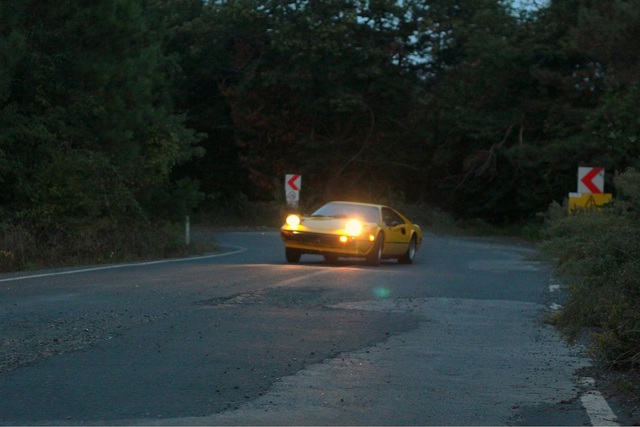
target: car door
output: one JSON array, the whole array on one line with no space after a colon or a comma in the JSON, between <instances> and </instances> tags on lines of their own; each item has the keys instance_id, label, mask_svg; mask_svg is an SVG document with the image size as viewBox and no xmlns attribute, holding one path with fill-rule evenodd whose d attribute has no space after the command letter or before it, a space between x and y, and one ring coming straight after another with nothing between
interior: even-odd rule
<instances>
[{"instance_id":1,"label":"car door","mask_svg":"<svg viewBox=\"0 0 640 427\"><path fill-rule=\"evenodd\" d=\"M405 253L407 249L410 237L410 231L408 226L405 222L403 218L390 208L384 207L382 209L382 217L385 234L385 242L383 252L386 255L401 255Z\"/></svg>"}]
</instances>

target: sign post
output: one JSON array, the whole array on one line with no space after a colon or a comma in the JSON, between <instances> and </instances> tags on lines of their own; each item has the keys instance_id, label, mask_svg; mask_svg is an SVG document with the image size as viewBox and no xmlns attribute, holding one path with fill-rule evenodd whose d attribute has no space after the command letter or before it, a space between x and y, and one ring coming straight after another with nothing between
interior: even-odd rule
<instances>
[{"instance_id":1,"label":"sign post","mask_svg":"<svg viewBox=\"0 0 640 427\"><path fill-rule=\"evenodd\" d=\"M301 187L301 174L285 174L285 194L287 201L288 205L294 208L297 208L299 203L299 195Z\"/></svg>"}]
</instances>

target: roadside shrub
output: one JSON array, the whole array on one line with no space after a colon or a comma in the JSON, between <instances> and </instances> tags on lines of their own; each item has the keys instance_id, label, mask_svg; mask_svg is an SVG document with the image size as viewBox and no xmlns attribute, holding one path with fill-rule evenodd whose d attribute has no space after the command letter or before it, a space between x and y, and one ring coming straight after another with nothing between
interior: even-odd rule
<instances>
[{"instance_id":1,"label":"roadside shrub","mask_svg":"<svg viewBox=\"0 0 640 427\"><path fill-rule=\"evenodd\" d=\"M35 247L34 238L30 233L23 228L14 224L4 224L0 223L0 271L7 271L24 269L27 265L29 259L33 258Z\"/></svg>"},{"instance_id":2,"label":"roadside shrub","mask_svg":"<svg viewBox=\"0 0 640 427\"><path fill-rule=\"evenodd\" d=\"M120 172L106 156L91 151L67 148L48 157L46 164L32 174L31 191L25 191L26 196L0 219L0 271L11 271L35 268L80 264L113 262L164 257L183 254L198 250L195 245L185 248L182 232L183 226L153 219L163 217L156 212L146 213L138 202L135 192L130 188ZM190 202L178 198L174 203L177 212L185 211ZM185 198L197 198L197 194L185 192L190 182L182 182L180 193L187 194ZM146 189L149 199L155 194L153 182ZM158 200L158 209L164 204Z\"/></svg>"},{"instance_id":3,"label":"roadside shrub","mask_svg":"<svg viewBox=\"0 0 640 427\"><path fill-rule=\"evenodd\" d=\"M183 225L168 223L148 223L132 222L128 224L117 224L104 220L89 224L69 226L44 233L40 228L36 231L9 224L0 224L0 271L14 271L26 269L86 264L97 264L149 259L154 259L198 253L208 249L198 244L193 243L188 247L184 244Z\"/></svg>"},{"instance_id":4,"label":"roadside shrub","mask_svg":"<svg viewBox=\"0 0 640 427\"><path fill-rule=\"evenodd\" d=\"M555 319L558 326L574 338L585 328L590 328L594 339L592 353L598 360L618 366L640 366L640 224L638 217L640 202L640 175L634 170L630 170L616 178L617 198L611 206L581 211L568 216L566 209L556 204L549 209L545 225L541 250L553 260L557 273L567 284L568 294L566 304Z\"/></svg>"}]
</instances>

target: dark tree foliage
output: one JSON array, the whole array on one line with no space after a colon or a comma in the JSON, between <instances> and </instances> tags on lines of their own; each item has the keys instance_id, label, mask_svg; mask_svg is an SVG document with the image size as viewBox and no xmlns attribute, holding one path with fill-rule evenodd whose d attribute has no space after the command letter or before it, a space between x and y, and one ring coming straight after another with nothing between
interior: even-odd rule
<instances>
[{"instance_id":1,"label":"dark tree foliage","mask_svg":"<svg viewBox=\"0 0 640 427\"><path fill-rule=\"evenodd\" d=\"M507 148L522 141L527 115L526 106L522 104L532 92L526 54L519 49L520 26L508 9L496 1L443 1L431 10L431 21L437 22L434 40L437 44L434 50L434 76L429 82L432 97L424 117L427 127L430 156L429 182L434 189L430 196L435 200L443 200L448 208L472 216L490 215L494 218L501 219L513 210L513 201L519 169L503 159Z\"/></svg>"},{"instance_id":2,"label":"dark tree foliage","mask_svg":"<svg viewBox=\"0 0 640 427\"><path fill-rule=\"evenodd\" d=\"M311 204L338 197L372 200L429 201L463 216L476 216L497 222L526 220L575 189L578 165L604 165L611 177L637 159L633 113L635 50L632 45L637 15L633 2L556 1L537 11L519 13L506 2L495 0L435 0L427 2L392 2L336 0L324 2L262 1L202 2L199 14L190 8L174 39L174 50L181 55L185 78L180 100L192 126L210 135L204 144L208 154L183 171L203 182L206 193L226 199L241 192L251 200L282 201L283 174L294 171L304 175L303 200ZM622 131L627 142L617 141L613 150L603 142ZM619 124L616 133L606 131L613 121Z\"/></svg>"},{"instance_id":3,"label":"dark tree foliage","mask_svg":"<svg viewBox=\"0 0 640 427\"><path fill-rule=\"evenodd\" d=\"M223 82L233 78L227 45L236 35L251 31L249 19L239 19L235 24L229 17L219 13L214 5L197 0L165 1L159 0L163 5L169 34L167 48L169 54L179 59L182 73L173 83L174 104L177 110L186 115L186 124L205 135L199 145L205 150L203 155L173 171L176 176L189 177L198 181L201 189L207 196L203 208L225 203L241 194L249 195L251 186L246 168L241 164L241 151L235 139L237 130L232 121L230 108L220 88Z\"/></svg>"},{"instance_id":4,"label":"dark tree foliage","mask_svg":"<svg viewBox=\"0 0 640 427\"><path fill-rule=\"evenodd\" d=\"M0 61L0 143L1 221L19 222L48 232L57 229L69 231L77 224L90 224L104 219L116 224L122 221L144 221L179 212L174 202L164 203L163 195L175 192L175 186L169 179L173 167L191 157L196 139L192 131L187 130L172 109L168 83L173 65L163 52L161 39L145 16L151 10L144 0L103 0L90 2L5 0L0 5Z\"/></svg>"},{"instance_id":5,"label":"dark tree foliage","mask_svg":"<svg viewBox=\"0 0 640 427\"><path fill-rule=\"evenodd\" d=\"M321 1L242 0L232 1L172 0L27 1L5 0L0 5L0 220L65 228L76 223L169 217L193 211L206 193L205 207L231 203L234 199L283 203L283 176L289 172L303 173L302 203L308 206L333 198L431 203L463 216L502 222L527 220L576 189L577 166L605 166L608 189L615 173L639 164L638 123L638 45L640 4L626 0L553 0L538 10L519 11L504 0Z\"/></svg>"},{"instance_id":6,"label":"dark tree foliage","mask_svg":"<svg viewBox=\"0 0 640 427\"><path fill-rule=\"evenodd\" d=\"M423 169L412 147L414 141L404 137L410 130L412 116L418 108L422 92L417 69L408 57L420 54L420 27L416 17L423 11L418 2L405 2L403 7L387 2L366 3L344 0L321 2L240 1L234 2L213 2L206 4L200 17L182 28L196 44L185 57L185 65L194 71L188 95L201 109L190 103L189 119L209 127L208 152L218 154L196 164L202 176L213 171L224 174L225 168L237 167L232 156L237 153L244 176L239 178L237 169L228 170L226 183L233 182L243 185L240 189L252 199L263 200L281 199L283 175L288 171L303 173L305 177L305 193L310 201L336 197L380 197L394 191L395 182Z\"/></svg>"},{"instance_id":7,"label":"dark tree foliage","mask_svg":"<svg viewBox=\"0 0 640 427\"><path fill-rule=\"evenodd\" d=\"M640 4L632 1L609 1L607 2L585 2L585 6L579 12L577 25L572 31L572 42L576 49L584 53L589 61L586 68L579 76L582 80L578 86L583 93L600 90L604 93L587 120L583 133L590 138L580 152L584 161L597 162L608 170L622 173L629 167L638 167L640 163L640 116L638 112L638 100L640 100L640 46L634 42L640 35ZM612 184L612 179L607 183Z\"/></svg>"},{"instance_id":8,"label":"dark tree foliage","mask_svg":"<svg viewBox=\"0 0 640 427\"><path fill-rule=\"evenodd\" d=\"M440 188L430 195L441 201L445 195L445 206L461 215L477 216L498 222L528 219L546 208L551 200L559 201L576 188L576 171L578 166L602 166L607 169L609 190L613 175L638 161L637 120L631 119L637 109L630 106L636 86L637 47L627 46L637 30L638 7L634 2L616 1L599 2L577 1L550 2L549 6L535 13L514 18L514 14L499 4L473 1L468 4L447 2L436 16L444 33L435 62L439 64L429 92L433 94L432 110L425 116L434 133L430 139L432 158L430 177Z\"/></svg>"}]
</instances>

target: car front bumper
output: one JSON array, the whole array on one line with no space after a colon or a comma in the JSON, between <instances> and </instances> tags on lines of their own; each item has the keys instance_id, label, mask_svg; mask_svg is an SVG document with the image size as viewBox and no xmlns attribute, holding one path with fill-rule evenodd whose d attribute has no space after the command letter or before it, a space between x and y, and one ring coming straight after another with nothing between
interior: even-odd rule
<instances>
[{"instance_id":1,"label":"car front bumper","mask_svg":"<svg viewBox=\"0 0 640 427\"><path fill-rule=\"evenodd\" d=\"M373 241L357 238L349 235L344 242L340 240L341 235L337 234L305 232L307 231L281 230L281 236L287 248L296 249L302 253L331 255L347 257L364 257L370 252L374 245Z\"/></svg>"}]
</instances>

